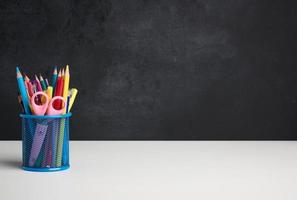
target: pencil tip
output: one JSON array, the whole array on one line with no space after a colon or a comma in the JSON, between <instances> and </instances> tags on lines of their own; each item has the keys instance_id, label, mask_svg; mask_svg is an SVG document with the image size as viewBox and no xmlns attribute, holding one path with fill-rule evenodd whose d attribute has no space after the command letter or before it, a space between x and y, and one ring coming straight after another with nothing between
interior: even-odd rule
<instances>
[{"instance_id":1,"label":"pencil tip","mask_svg":"<svg viewBox=\"0 0 297 200\"><path fill-rule=\"evenodd\" d=\"M18 78L22 78L22 75L18 67L16 67L16 77Z\"/></svg>"},{"instance_id":2,"label":"pencil tip","mask_svg":"<svg viewBox=\"0 0 297 200\"><path fill-rule=\"evenodd\" d=\"M69 65L66 65L65 75L69 75Z\"/></svg>"},{"instance_id":3,"label":"pencil tip","mask_svg":"<svg viewBox=\"0 0 297 200\"><path fill-rule=\"evenodd\" d=\"M24 73L25 80L29 81L30 80L28 76L26 76L28 75Z\"/></svg>"}]
</instances>

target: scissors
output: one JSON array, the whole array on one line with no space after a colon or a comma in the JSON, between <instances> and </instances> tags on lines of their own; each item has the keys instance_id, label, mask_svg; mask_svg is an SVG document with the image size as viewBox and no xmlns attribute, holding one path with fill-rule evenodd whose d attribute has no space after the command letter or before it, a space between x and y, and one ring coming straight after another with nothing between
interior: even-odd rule
<instances>
[{"instance_id":1,"label":"scissors","mask_svg":"<svg viewBox=\"0 0 297 200\"><path fill-rule=\"evenodd\" d=\"M63 114L64 109L66 104L65 105L65 100L60 96L56 96L50 100L47 94L41 91L34 93L31 98L31 103L34 114L37 115L42 116L46 114L49 115L58 115ZM41 148L44 141L48 126L48 124L52 119L47 119L40 121L36 122L36 127L31 149L29 160L29 166L33 166L36 162L39 154L40 154ZM63 102L61 108L57 109L53 106L53 103L58 100L60 100ZM39 99L45 99L45 101L41 101L41 105L37 105L36 101L39 102L39 101L37 97L41 97ZM53 123L57 125L57 122Z\"/></svg>"},{"instance_id":2,"label":"scissors","mask_svg":"<svg viewBox=\"0 0 297 200\"><path fill-rule=\"evenodd\" d=\"M33 111L35 115L39 115L41 116L46 114L49 115L58 115L63 114L66 104L65 100L60 96L56 96L54 97L50 100L48 96L45 92L40 91L35 93L34 93L31 98L31 103ZM61 108L57 109L53 106L55 101L56 101L58 100L62 101L62 105ZM41 96L40 100L42 98L46 100L42 102L41 101L41 105L37 104L36 101L39 94Z\"/></svg>"}]
</instances>

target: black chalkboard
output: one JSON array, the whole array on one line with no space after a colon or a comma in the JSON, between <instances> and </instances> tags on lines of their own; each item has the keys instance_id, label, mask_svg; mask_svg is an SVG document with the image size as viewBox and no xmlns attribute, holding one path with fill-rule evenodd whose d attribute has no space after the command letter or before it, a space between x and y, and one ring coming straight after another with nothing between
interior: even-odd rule
<instances>
[{"instance_id":1,"label":"black chalkboard","mask_svg":"<svg viewBox=\"0 0 297 200\"><path fill-rule=\"evenodd\" d=\"M9 0L0 2L0 90L1 130L0 139L21 139L21 133L15 74L15 66L20 65L21 69L30 75L40 72L49 77L55 65L61 66L70 65L71 73L71 86L80 89L73 110L73 117L71 123L71 139L93 140L98 139L134 140L193 139L211 140L272 139L297 139L297 41L297 10L294 1L218 0L175 0L167 1L129 0L125 1L113 0L82 0L20 1Z\"/></svg>"}]
</instances>

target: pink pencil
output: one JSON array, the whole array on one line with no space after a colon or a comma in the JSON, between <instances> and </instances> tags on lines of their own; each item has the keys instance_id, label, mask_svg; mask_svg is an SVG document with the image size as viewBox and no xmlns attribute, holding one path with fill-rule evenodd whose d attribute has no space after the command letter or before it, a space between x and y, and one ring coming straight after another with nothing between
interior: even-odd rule
<instances>
[{"instance_id":1,"label":"pink pencil","mask_svg":"<svg viewBox=\"0 0 297 200\"><path fill-rule=\"evenodd\" d=\"M28 91L30 98L32 96L34 92L33 91L33 87L30 81L28 81L27 84L26 82Z\"/></svg>"},{"instance_id":2,"label":"pink pencil","mask_svg":"<svg viewBox=\"0 0 297 200\"><path fill-rule=\"evenodd\" d=\"M39 91L43 91L42 88L41 84L37 76L35 75L36 84L38 92Z\"/></svg>"}]
</instances>

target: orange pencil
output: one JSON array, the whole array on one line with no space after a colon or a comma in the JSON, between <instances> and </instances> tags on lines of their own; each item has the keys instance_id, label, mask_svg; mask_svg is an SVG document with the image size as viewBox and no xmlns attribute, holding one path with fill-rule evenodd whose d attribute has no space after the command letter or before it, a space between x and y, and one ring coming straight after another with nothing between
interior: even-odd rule
<instances>
[{"instance_id":1,"label":"orange pencil","mask_svg":"<svg viewBox=\"0 0 297 200\"><path fill-rule=\"evenodd\" d=\"M25 77L25 84L29 97L31 97L32 96L34 92L33 91L33 87L30 81L30 80L26 74Z\"/></svg>"},{"instance_id":2,"label":"orange pencil","mask_svg":"<svg viewBox=\"0 0 297 200\"><path fill-rule=\"evenodd\" d=\"M30 81L29 81L26 83L27 85L28 92L30 97L32 97L33 93L33 87Z\"/></svg>"},{"instance_id":3,"label":"orange pencil","mask_svg":"<svg viewBox=\"0 0 297 200\"><path fill-rule=\"evenodd\" d=\"M28 98L30 99L30 95L28 86L28 82L30 82L30 80L24 72L24 74L23 78L24 76L23 80L24 78L24 83L26 90Z\"/></svg>"}]
</instances>

